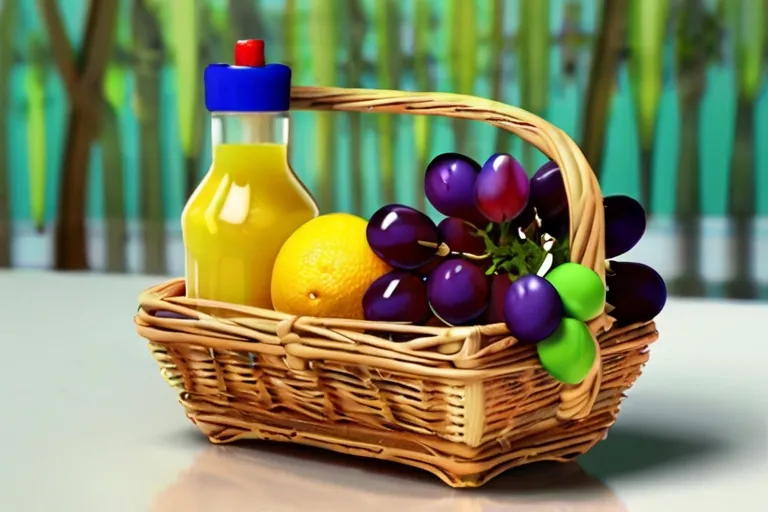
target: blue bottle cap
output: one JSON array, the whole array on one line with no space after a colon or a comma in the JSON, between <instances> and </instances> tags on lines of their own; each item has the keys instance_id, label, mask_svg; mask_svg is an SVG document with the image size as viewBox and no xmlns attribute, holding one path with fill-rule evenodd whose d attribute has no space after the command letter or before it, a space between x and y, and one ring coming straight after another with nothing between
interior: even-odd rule
<instances>
[{"instance_id":1,"label":"blue bottle cap","mask_svg":"<svg viewBox=\"0 0 768 512\"><path fill-rule=\"evenodd\" d=\"M290 110L291 68L282 64L265 64L263 40L243 40L236 43L234 65L222 64L212 64L207 66L204 73L205 106L210 112L276 112Z\"/></svg>"}]
</instances>

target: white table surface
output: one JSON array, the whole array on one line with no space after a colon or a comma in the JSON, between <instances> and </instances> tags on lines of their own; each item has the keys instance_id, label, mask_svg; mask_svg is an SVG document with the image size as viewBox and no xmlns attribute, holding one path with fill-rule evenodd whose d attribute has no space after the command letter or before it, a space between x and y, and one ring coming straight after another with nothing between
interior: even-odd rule
<instances>
[{"instance_id":1,"label":"white table surface","mask_svg":"<svg viewBox=\"0 0 768 512\"><path fill-rule=\"evenodd\" d=\"M426 512L575 511L591 512L724 511L768 511L768 305L672 300L658 322L661 338L654 346L645 372L624 403L620 417L608 438L575 465L551 465L512 471L479 490L451 490L430 475L402 467L265 443L232 447L212 447L189 422L132 324L138 292L162 278L0 271L0 351L3 360L0 370L0 510L11 512L132 512L347 511Z\"/></svg>"}]
</instances>

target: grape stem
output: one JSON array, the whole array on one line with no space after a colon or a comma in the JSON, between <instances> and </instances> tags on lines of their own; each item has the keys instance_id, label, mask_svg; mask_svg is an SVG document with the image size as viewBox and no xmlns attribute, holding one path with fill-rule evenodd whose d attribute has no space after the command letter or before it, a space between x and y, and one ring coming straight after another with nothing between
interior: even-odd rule
<instances>
[{"instance_id":1,"label":"grape stem","mask_svg":"<svg viewBox=\"0 0 768 512\"><path fill-rule=\"evenodd\" d=\"M437 249L436 255L439 257L443 257L447 256L451 254L457 254L468 259L477 261L486 259L491 256L489 253L485 253L482 255L478 255L467 253L454 253L447 244L443 243L438 244L434 242L422 241L418 241L418 244L422 246Z\"/></svg>"}]
</instances>

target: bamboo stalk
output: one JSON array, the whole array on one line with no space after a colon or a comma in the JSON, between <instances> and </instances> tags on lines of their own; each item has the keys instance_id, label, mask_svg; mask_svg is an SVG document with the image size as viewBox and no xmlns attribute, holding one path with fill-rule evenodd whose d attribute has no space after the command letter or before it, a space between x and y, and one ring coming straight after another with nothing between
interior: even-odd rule
<instances>
[{"instance_id":1,"label":"bamboo stalk","mask_svg":"<svg viewBox=\"0 0 768 512\"><path fill-rule=\"evenodd\" d=\"M756 140L755 108L759 97L763 79L766 29L766 4L761 0L743 0L743 2L726 4L735 45L738 93L734 147L732 151L728 211L734 226L733 241L731 250L735 273L727 288L728 297L747 299L757 297L757 287L752 274L752 259L754 255L754 241L752 226L756 213Z\"/></svg>"},{"instance_id":2,"label":"bamboo stalk","mask_svg":"<svg viewBox=\"0 0 768 512\"><path fill-rule=\"evenodd\" d=\"M548 102L549 80L549 53L550 49L549 20L549 0L523 1L519 3L520 26L519 31L519 57L521 72L521 106L535 114L544 116ZM529 172L533 172L533 147L526 143L523 147L523 165Z\"/></svg>"},{"instance_id":3,"label":"bamboo stalk","mask_svg":"<svg viewBox=\"0 0 768 512\"><path fill-rule=\"evenodd\" d=\"M103 186L105 235L106 268L107 272L124 272L126 268L125 244L127 235L125 217L124 178L122 143L119 125L119 111L125 101L127 68L123 63L117 61L117 56L114 51L107 69L103 89L103 113L99 143L101 147ZM118 19L117 37L119 49L124 49L129 45L130 29L125 16Z\"/></svg>"},{"instance_id":4,"label":"bamboo stalk","mask_svg":"<svg viewBox=\"0 0 768 512\"><path fill-rule=\"evenodd\" d=\"M582 118L582 140L581 147L586 158L599 180L603 172L603 160L610 106L614 94L624 33L626 27L628 7L628 0L608 0L602 2L601 20L592 56L587 88L585 114Z\"/></svg>"},{"instance_id":5,"label":"bamboo stalk","mask_svg":"<svg viewBox=\"0 0 768 512\"><path fill-rule=\"evenodd\" d=\"M505 6L504 0L493 0L492 6L491 51L491 88L491 96L494 101L505 102L505 97L502 91L504 78L504 65L505 47L504 28ZM510 150L511 138L511 134L503 130L496 130L494 147L496 152L507 152Z\"/></svg>"},{"instance_id":6,"label":"bamboo stalk","mask_svg":"<svg viewBox=\"0 0 768 512\"><path fill-rule=\"evenodd\" d=\"M709 61L715 58L719 43L716 39L719 31L715 20L701 0L683 0L679 6L676 43L677 65L677 78L680 106L681 125L680 130L680 154L677 168L678 174L676 189L676 217L683 234L680 243L680 251L684 262L682 275L669 285L674 293L687 296L702 296L705 292L705 287L701 274L701 223L700 134L700 108L707 84L707 70Z\"/></svg>"},{"instance_id":7,"label":"bamboo stalk","mask_svg":"<svg viewBox=\"0 0 768 512\"><path fill-rule=\"evenodd\" d=\"M161 84L160 73L165 53L160 26L155 16L148 6L146 0L135 0L133 8L133 32L135 52L136 96L135 105L139 128L140 208L143 227L144 272L151 274L162 274L165 270L165 230L160 160L161 156L160 137L160 96Z\"/></svg>"},{"instance_id":8,"label":"bamboo stalk","mask_svg":"<svg viewBox=\"0 0 768 512\"><path fill-rule=\"evenodd\" d=\"M124 174L118 113L114 106L105 104L102 122L100 140L102 153L103 193L104 201L106 238L105 236L106 256L106 272L124 272L126 268L125 244L127 235L125 217L125 201L123 193L123 186Z\"/></svg>"},{"instance_id":9,"label":"bamboo stalk","mask_svg":"<svg viewBox=\"0 0 768 512\"><path fill-rule=\"evenodd\" d=\"M32 222L38 232L42 233L45 228L46 202L46 148L45 111L46 83L43 44L41 38L33 35L30 39L29 50L30 59L25 78L25 88L27 103L27 151L30 207Z\"/></svg>"},{"instance_id":10,"label":"bamboo stalk","mask_svg":"<svg viewBox=\"0 0 768 512\"><path fill-rule=\"evenodd\" d=\"M420 91L432 91L433 87L429 71L429 42L428 38L431 31L431 6L428 0L415 0L413 29L414 49L414 70L416 85ZM414 174L414 187L416 191L416 208L421 211L426 211L427 206L425 196L423 192L424 182L424 172L429 162L431 141L430 121L427 116L413 116L413 124L416 158L416 168ZM500 3L502 0L493 0Z\"/></svg>"},{"instance_id":11,"label":"bamboo stalk","mask_svg":"<svg viewBox=\"0 0 768 512\"><path fill-rule=\"evenodd\" d=\"M450 57L449 61L453 90L460 94L473 94L474 87L477 70L477 30L476 9L472 2L461 0L451 0L448 13L449 18L448 25L451 32L450 39ZM470 125L464 120L453 120L453 128L455 139L455 145L459 153L467 154L471 153ZM550 0L536 0L540 2L547 2Z\"/></svg>"},{"instance_id":12,"label":"bamboo stalk","mask_svg":"<svg viewBox=\"0 0 768 512\"><path fill-rule=\"evenodd\" d=\"M375 22L378 54L376 70L379 86L384 89L399 89L399 64L401 59L399 41L400 12L396 0L376 0ZM380 168L381 198L385 203L393 203L395 199L395 143L396 137L395 120L391 114L378 114L379 131L378 140ZM396 34L394 41L389 37Z\"/></svg>"},{"instance_id":13,"label":"bamboo stalk","mask_svg":"<svg viewBox=\"0 0 768 512\"><path fill-rule=\"evenodd\" d=\"M172 14L168 14L171 47L176 73L176 89L177 111L181 146L184 157L185 169L184 187L185 198L189 198L198 184L202 143L204 110L202 98L200 46L205 38L201 37L199 13L201 7L198 1L187 0L174 4Z\"/></svg>"},{"instance_id":14,"label":"bamboo stalk","mask_svg":"<svg viewBox=\"0 0 768 512\"><path fill-rule=\"evenodd\" d=\"M362 72L364 64L364 58L362 52L366 28L366 20L360 0L347 0L347 22L349 38L348 44L349 58L347 79L349 87L362 87ZM348 113L350 129L350 156L351 178L351 210L354 214L362 215L362 200L364 192L362 183L363 179L362 145L363 143L361 114L356 112Z\"/></svg>"},{"instance_id":15,"label":"bamboo stalk","mask_svg":"<svg viewBox=\"0 0 768 512\"><path fill-rule=\"evenodd\" d=\"M0 268L11 267L12 261L13 223L11 206L9 173L10 161L9 148L7 143L8 127L7 122L0 122ZM9 80L14 61L13 28L17 22L18 8L17 0L5 0L0 9L0 119L8 120L9 102Z\"/></svg>"},{"instance_id":16,"label":"bamboo stalk","mask_svg":"<svg viewBox=\"0 0 768 512\"><path fill-rule=\"evenodd\" d=\"M652 156L659 105L662 93L662 56L668 21L670 5L668 0L630 0L628 17L629 61L629 74L637 119L641 158L640 181L640 202L650 210L652 187L651 179L652 171Z\"/></svg>"},{"instance_id":17,"label":"bamboo stalk","mask_svg":"<svg viewBox=\"0 0 768 512\"><path fill-rule=\"evenodd\" d=\"M337 33L336 24L337 0L311 0L312 14L310 20L311 37L314 56L312 63L312 69L315 85L330 86L336 84L336 57L335 53L337 48L336 37ZM318 203L319 208L322 213L327 213L334 210L334 190L336 182L335 132L336 128L336 119L333 113L323 112L316 114L316 147Z\"/></svg>"}]
</instances>

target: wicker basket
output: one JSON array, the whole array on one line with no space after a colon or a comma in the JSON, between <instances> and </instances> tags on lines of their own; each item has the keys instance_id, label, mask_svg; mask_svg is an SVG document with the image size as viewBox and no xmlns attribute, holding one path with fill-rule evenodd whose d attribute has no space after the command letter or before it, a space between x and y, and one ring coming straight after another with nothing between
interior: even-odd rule
<instances>
[{"instance_id":1,"label":"wicker basket","mask_svg":"<svg viewBox=\"0 0 768 512\"><path fill-rule=\"evenodd\" d=\"M399 462L431 471L452 487L478 487L508 468L536 461L566 461L586 452L604 436L615 420L623 394L639 376L648 356L647 346L658 338L654 322L615 328L607 312L589 323L599 354L585 381L577 385L559 384L540 367L535 346L517 345L503 324L446 328L322 318L296 317L279 312L185 297L184 281L176 279L143 292L135 321L139 334L147 340L167 382L178 390L188 416L214 444L250 438L300 443L351 454ZM483 121L516 134L556 162L562 169L570 210L570 259L605 275L603 207L599 184L579 148L562 130L524 110L468 96L390 91L295 87L292 96L292 109L422 114ZM388 341L388 333L416 334L415 340L399 343Z\"/></svg>"}]
</instances>

